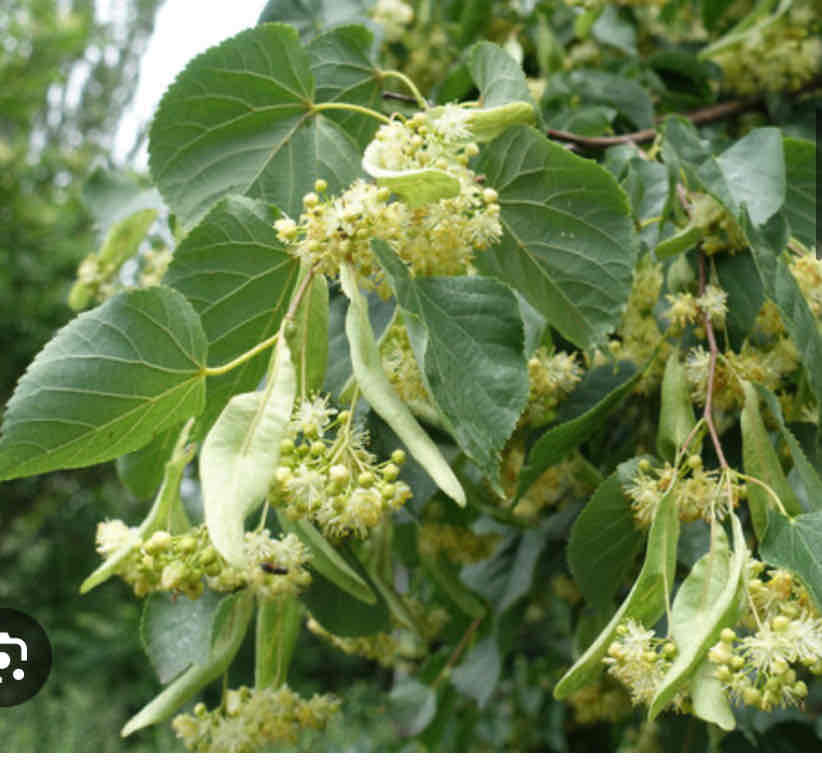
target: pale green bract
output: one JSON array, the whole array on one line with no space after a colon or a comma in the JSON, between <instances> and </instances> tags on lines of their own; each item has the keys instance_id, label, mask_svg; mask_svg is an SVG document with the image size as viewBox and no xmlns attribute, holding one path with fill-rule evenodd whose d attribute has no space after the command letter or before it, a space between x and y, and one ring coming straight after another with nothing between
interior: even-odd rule
<instances>
[{"instance_id":1,"label":"pale green bract","mask_svg":"<svg viewBox=\"0 0 822 771\"><path fill-rule=\"evenodd\" d=\"M237 395L232 398L205 439L200 455L200 471L206 523L213 545L228 562L239 567L245 566L244 535L245 516L263 501L272 483L279 459L280 442L292 412L297 390L296 372L287 342L282 334L276 346L266 385L262 391Z\"/></svg>"},{"instance_id":2,"label":"pale green bract","mask_svg":"<svg viewBox=\"0 0 822 771\"><path fill-rule=\"evenodd\" d=\"M393 389L383 370L379 352L368 317L366 303L357 286L354 270L350 265L342 264L340 271L342 287L350 302L346 318L346 335L349 342L354 376L363 395L373 409L393 430L406 445L409 451L443 491L461 506L466 504L465 492L443 455Z\"/></svg>"},{"instance_id":3,"label":"pale green bract","mask_svg":"<svg viewBox=\"0 0 822 771\"><path fill-rule=\"evenodd\" d=\"M719 638L721 630L736 623L741 612L740 597L748 554L741 525L735 514L730 514L734 540L734 549L732 554L726 536L720 525L716 524L711 550L698 560L678 591L671 608L670 633L677 646L677 655L655 693L649 711L649 718L653 719L668 705L697 669L711 647Z\"/></svg>"},{"instance_id":4,"label":"pale green bract","mask_svg":"<svg viewBox=\"0 0 822 771\"><path fill-rule=\"evenodd\" d=\"M450 173L436 168L416 169L393 171L379 167L365 154L362 165L365 172L375 179L380 186L387 188L402 198L410 207L414 208L443 199L457 196L460 192L460 181Z\"/></svg>"}]
</instances>

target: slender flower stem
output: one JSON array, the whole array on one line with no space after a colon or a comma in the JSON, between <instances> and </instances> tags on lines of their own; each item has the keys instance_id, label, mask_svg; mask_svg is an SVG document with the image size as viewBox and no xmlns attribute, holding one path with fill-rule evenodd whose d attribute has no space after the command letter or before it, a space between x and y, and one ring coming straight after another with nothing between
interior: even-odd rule
<instances>
[{"instance_id":1,"label":"slender flower stem","mask_svg":"<svg viewBox=\"0 0 822 771\"><path fill-rule=\"evenodd\" d=\"M359 105L345 103L327 102L313 105L314 112L318 112L330 110L343 110L357 112L368 116L384 123L390 123L390 118L369 108Z\"/></svg>"},{"instance_id":2,"label":"slender flower stem","mask_svg":"<svg viewBox=\"0 0 822 771\"><path fill-rule=\"evenodd\" d=\"M419 106L424 110L428 108L427 102L414 83L414 82L403 73L395 70L382 70L379 75L383 78L393 77L403 82L415 98Z\"/></svg>"},{"instance_id":3,"label":"slender flower stem","mask_svg":"<svg viewBox=\"0 0 822 771\"><path fill-rule=\"evenodd\" d=\"M247 362L276 343L280 334L279 330L275 334L259 343L239 356L223 365L212 367L205 367L203 371L206 376L217 376L225 374Z\"/></svg>"},{"instance_id":4,"label":"slender flower stem","mask_svg":"<svg viewBox=\"0 0 822 771\"><path fill-rule=\"evenodd\" d=\"M225 374L242 365L276 343L282 331L282 324L280 329L273 335L259 343L239 356L225 364L213 367L205 367L203 373L207 376L217 376ZM293 321L297 309L316 271L313 267L305 276L302 282L295 292L288 309L283 320L283 324Z\"/></svg>"},{"instance_id":5,"label":"slender flower stem","mask_svg":"<svg viewBox=\"0 0 822 771\"><path fill-rule=\"evenodd\" d=\"M709 345L710 354L704 413L705 421L721 467L724 471L729 468L728 464L725 458L712 415L712 402L716 364L718 356L718 349L711 320L709 314L703 310L704 323ZM699 267L700 273L699 280L700 296L704 293L706 284L705 267L705 259L704 254L700 253Z\"/></svg>"}]
</instances>

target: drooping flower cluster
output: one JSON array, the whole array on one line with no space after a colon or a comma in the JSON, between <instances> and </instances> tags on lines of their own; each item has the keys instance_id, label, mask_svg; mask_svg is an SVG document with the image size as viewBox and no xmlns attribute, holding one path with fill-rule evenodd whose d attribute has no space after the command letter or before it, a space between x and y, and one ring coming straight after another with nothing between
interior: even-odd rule
<instances>
[{"instance_id":1,"label":"drooping flower cluster","mask_svg":"<svg viewBox=\"0 0 822 771\"><path fill-rule=\"evenodd\" d=\"M573 455L568 458L547 468L524 493L512 510L512 514L523 522L533 521L544 507L556 506L568 496L583 498L592 493L591 478L585 473L584 460L578 455ZM516 437L507 444L502 454L501 476L505 498L511 502L518 488L519 478L525 459L525 446L522 438Z\"/></svg>"},{"instance_id":2,"label":"drooping flower cluster","mask_svg":"<svg viewBox=\"0 0 822 771\"><path fill-rule=\"evenodd\" d=\"M631 361L642 368L647 364L648 352L655 350L662 340L662 334L654 312L664 280L662 265L647 254L637 264L633 282L626 309L617 331L617 337L611 340L609 348L616 359ZM665 356L659 355L642 377L636 389L641 393L649 393L659 384L664 368Z\"/></svg>"},{"instance_id":3,"label":"drooping flower cluster","mask_svg":"<svg viewBox=\"0 0 822 771\"><path fill-rule=\"evenodd\" d=\"M366 449L367 433L352 426L352 417L349 411L338 412L328 405L327 396L302 399L296 407L281 444L280 462L268 500L291 521L306 518L318 525L325 535L336 539L352 533L364 539L371 529L379 525L387 513L402 506L411 496L410 487L397 477L406 454L401 450L395 450L388 461L377 463L375 456Z\"/></svg>"},{"instance_id":4,"label":"drooping flower cluster","mask_svg":"<svg viewBox=\"0 0 822 771\"><path fill-rule=\"evenodd\" d=\"M650 704L676 653L676 646L671 639L655 637L653 630L649 630L633 619L627 619L624 624L618 625L615 640L610 645L603 661L606 665L608 673L627 688L634 704ZM678 695L673 702L674 708L682 708L683 695Z\"/></svg>"},{"instance_id":5,"label":"drooping flower cluster","mask_svg":"<svg viewBox=\"0 0 822 771\"><path fill-rule=\"evenodd\" d=\"M813 0L798 0L791 4L787 12L775 15L771 20L753 25L746 34L738 36L733 43L716 52L711 57L722 69L725 83L737 93L747 94L798 89L819 72L822 55L822 42L819 38L819 11Z\"/></svg>"},{"instance_id":6,"label":"drooping flower cluster","mask_svg":"<svg viewBox=\"0 0 822 771\"><path fill-rule=\"evenodd\" d=\"M327 630L314 618L310 617L307 623L308 630L348 655L354 655L376 661L385 668L395 667L398 663L421 659L429 653L429 643L438 636L451 617L442 607L425 605L415 597L404 594L402 601L409 615L413 617L415 623L414 630L398 624L391 633L383 632L366 636L338 636Z\"/></svg>"},{"instance_id":7,"label":"drooping flower cluster","mask_svg":"<svg viewBox=\"0 0 822 771\"><path fill-rule=\"evenodd\" d=\"M555 418L557 405L573 391L583 375L583 369L577 360L575 353L569 354L562 351L552 353L544 346L540 346L528 362L529 382L529 396L526 408L521 419L521 423L537 427L546 424Z\"/></svg>"},{"instance_id":8,"label":"drooping flower cluster","mask_svg":"<svg viewBox=\"0 0 822 771\"><path fill-rule=\"evenodd\" d=\"M278 539L272 538L268 530L245 533L245 547L248 563L244 569L231 565L225 565L221 571L208 579L209 586L218 591L228 592L243 586L251 587L261 599L273 599L274 597L297 593L308 586L311 581L311 575L307 568L311 553L295 534L287 534Z\"/></svg>"},{"instance_id":9,"label":"drooping flower cluster","mask_svg":"<svg viewBox=\"0 0 822 771\"><path fill-rule=\"evenodd\" d=\"M780 336L768 346L757 346L746 340L737 352L729 349L718 358L714 370L713 403L718 410L732 411L742 406L745 399L741 381L758 383L775 392L780 389L788 376L795 372L800 363L798 352L793 342L788 337ZM685 362L685 373L691 387L692 398L697 405L704 403L707 391L710 362L710 354L703 346L697 345L690 349Z\"/></svg>"},{"instance_id":10,"label":"drooping flower cluster","mask_svg":"<svg viewBox=\"0 0 822 771\"><path fill-rule=\"evenodd\" d=\"M249 563L244 569L228 565L211 543L205 526L196 527L183 534L174 535L159 529L142 542L136 528L130 528L119 519L99 523L97 531L97 551L106 559L124 546L131 548L126 557L118 564L116 573L129 583L138 597L159 591L181 593L192 599L199 597L206 585L218 591L227 592L246 586L252 587L261 598L297 593L310 583L310 574L305 566L310 556L305 546L293 534L274 540L267 531L245 533Z\"/></svg>"},{"instance_id":11,"label":"drooping flower cluster","mask_svg":"<svg viewBox=\"0 0 822 771\"><path fill-rule=\"evenodd\" d=\"M199 752L252 752L264 750L271 743L295 742L301 730L306 728L323 729L332 715L339 709L340 703L336 697L329 695L317 695L305 700L284 684L281 688L251 689L245 686L226 692L223 705L209 712L203 703L197 703L192 713L179 714L172 722L173 730L189 750Z\"/></svg>"},{"instance_id":12,"label":"drooping flower cluster","mask_svg":"<svg viewBox=\"0 0 822 771\"><path fill-rule=\"evenodd\" d=\"M398 172L430 170L448 175L455 187L439 200L411 205L403 199L391 200L391 190L379 184L358 180L339 196L326 196L327 182L319 179L313 192L303 197L304 210L297 223L286 216L275 223L278 238L290 246L296 255L334 277L343 261L355 264L363 287L376 289L384 298L390 295L390 288L384 283L384 275L371 250L370 242L373 237L387 241L416 276L465 274L473 259L474 250L486 248L502 236L496 191L481 186L467 166L471 158L479 152L469 128L470 110L451 105L405 119L396 118L379 129L364 155L364 166L372 174L390 177ZM425 186L426 182L420 181L411 186Z\"/></svg>"},{"instance_id":13,"label":"drooping flower cluster","mask_svg":"<svg viewBox=\"0 0 822 771\"><path fill-rule=\"evenodd\" d=\"M685 523L703 519L709 522L715 518L722 519L729 511L733 511L745 494L745 488L733 471L715 469L705 470L699 455L692 455L680 470L668 463L662 468L654 467L646 460L641 460L631 481L624 489L629 498L637 527L649 528L661 500L667 491L673 487L679 519Z\"/></svg>"},{"instance_id":14,"label":"drooping flower cluster","mask_svg":"<svg viewBox=\"0 0 822 771\"><path fill-rule=\"evenodd\" d=\"M441 553L452 562L459 564L472 564L486 559L491 556L500 538L497 533L476 533L466 527L444 522L425 521L418 531L418 547L420 554L435 556Z\"/></svg>"},{"instance_id":15,"label":"drooping flower cluster","mask_svg":"<svg viewBox=\"0 0 822 771\"><path fill-rule=\"evenodd\" d=\"M307 623L307 628L315 635L325 640L346 654L357 656L375 661L385 668L393 667L396 663L399 644L397 637L384 632L366 636L340 637L329 632L311 616Z\"/></svg>"},{"instance_id":16,"label":"drooping flower cluster","mask_svg":"<svg viewBox=\"0 0 822 771\"><path fill-rule=\"evenodd\" d=\"M386 41L391 41L401 39L407 28L414 20L414 8L401 0L378 0L371 13L372 20L382 26Z\"/></svg>"},{"instance_id":17,"label":"drooping flower cluster","mask_svg":"<svg viewBox=\"0 0 822 771\"><path fill-rule=\"evenodd\" d=\"M568 697L568 701L574 711L574 718L576 723L584 725L599 722L617 722L627 717L632 712L632 705L625 689L609 677L602 677L576 691Z\"/></svg>"},{"instance_id":18,"label":"drooping flower cluster","mask_svg":"<svg viewBox=\"0 0 822 771\"><path fill-rule=\"evenodd\" d=\"M411 346L406 327L402 321L398 319L393 323L382 341L380 348L382 365L388 379L396 392L402 400L408 403L426 403L430 401L428 393L422 375Z\"/></svg>"},{"instance_id":19,"label":"drooping flower cluster","mask_svg":"<svg viewBox=\"0 0 822 771\"><path fill-rule=\"evenodd\" d=\"M748 592L751 606L743 622L749 633L739 634L731 628L723 629L719 642L709 651L709 658L715 665L714 675L722 682L732 698L739 702L767 711L776 708L800 704L807 695L807 685L798 675L798 669L804 668L814 675L822 675L822 617L810 600L806 590L788 570L767 569L762 562L751 560L749 564Z\"/></svg>"},{"instance_id":20,"label":"drooping flower cluster","mask_svg":"<svg viewBox=\"0 0 822 771\"><path fill-rule=\"evenodd\" d=\"M807 250L800 248L788 265L795 279L814 316L818 319L822 319L822 262L817 257L815 248Z\"/></svg>"}]
</instances>

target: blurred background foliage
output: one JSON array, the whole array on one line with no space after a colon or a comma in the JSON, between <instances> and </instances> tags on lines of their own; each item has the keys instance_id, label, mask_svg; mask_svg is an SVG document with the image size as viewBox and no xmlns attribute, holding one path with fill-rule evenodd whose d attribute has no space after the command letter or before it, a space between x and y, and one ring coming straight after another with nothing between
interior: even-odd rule
<instances>
[{"instance_id":1,"label":"blurred background foliage","mask_svg":"<svg viewBox=\"0 0 822 771\"><path fill-rule=\"evenodd\" d=\"M117 23L100 21L93 0L4 0L0 14L0 308L0 402L6 403L21 372L53 333L73 315L65 301L79 261L94 248L99 237L82 198L82 186L93 167L110 163L110 147L121 114L135 93L140 58L152 33L161 0L124 0L119 3ZM29 612L46 628L54 649L54 667L45 688L27 704L4 710L0 724L0 751L95 751L175 749L176 743L168 730L146 733L124 747L118 736L122 722L152 694L155 684L136 636L139 609L124 587L112 584L89 596L79 596L78 585L99 561L92 540L97 521L107 517L140 515L124 497L112 469L107 467L70 474L59 473L5 483L0 509L0 605Z\"/></svg>"}]
</instances>

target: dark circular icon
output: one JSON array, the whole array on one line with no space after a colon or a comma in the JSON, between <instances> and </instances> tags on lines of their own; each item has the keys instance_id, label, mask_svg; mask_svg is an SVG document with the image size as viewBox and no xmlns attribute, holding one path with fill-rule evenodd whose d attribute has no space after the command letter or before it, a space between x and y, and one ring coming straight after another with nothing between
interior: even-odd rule
<instances>
[{"instance_id":1,"label":"dark circular icon","mask_svg":"<svg viewBox=\"0 0 822 771\"><path fill-rule=\"evenodd\" d=\"M52 663L52 648L44 629L35 619L23 612L8 608L0 608L0 707L9 707L21 704L36 694L48 678Z\"/></svg>"}]
</instances>

